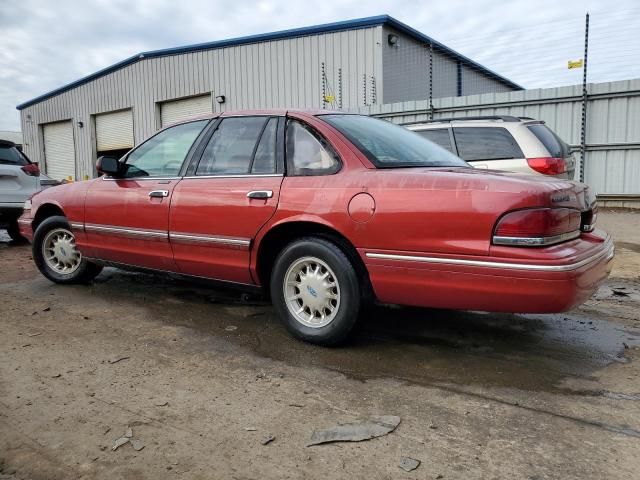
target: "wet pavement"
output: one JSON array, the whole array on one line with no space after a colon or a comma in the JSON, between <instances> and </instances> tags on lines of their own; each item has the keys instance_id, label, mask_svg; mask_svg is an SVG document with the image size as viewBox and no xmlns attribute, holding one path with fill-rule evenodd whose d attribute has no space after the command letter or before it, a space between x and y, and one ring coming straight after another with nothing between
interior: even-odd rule
<instances>
[{"instance_id":1,"label":"wet pavement","mask_svg":"<svg viewBox=\"0 0 640 480\"><path fill-rule=\"evenodd\" d=\"M395 306L371 306L363 312L352 339L341 348L320 348L294 340L280 323L268 302L232 290L216 289L164 276L107 269L97 280L104 298L130 298L132 302L154 300L148 307L154 312L153 319L164 323L186 326L212 338L220 337L257 355L299 366L327 368L359 380L387 377L423 385L444 384L503 386L527 390L566 391L558 384L566 376L588 378L592 372L614 362L627 363L624 344L634 347L640 345L640 328L622 326L606 320L593 318L581 313L550 315L524 315L418 309ZM231 325L238 327L231 331L224 330ZM164 292L160 298L156 297L158 291Z\"/></svg>"}]
</instances>

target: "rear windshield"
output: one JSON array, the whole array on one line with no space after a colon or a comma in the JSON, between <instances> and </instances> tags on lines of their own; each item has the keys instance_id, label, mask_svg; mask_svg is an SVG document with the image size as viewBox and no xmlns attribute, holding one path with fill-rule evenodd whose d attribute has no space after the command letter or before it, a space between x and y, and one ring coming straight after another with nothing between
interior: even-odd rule
<instances>
[{"instance_id":1,"label":"rear windshield","mask_svg":"<svg viewBox=\"0 0 640 480\"><path fill-rule=\"evenodd\" d=\"M0 164L7 165L14 165L23 166L28 164L29 162L26 158L16 147L0 145Z\"/></svg>"},{"instance_id":2,"label":"rear windshield","mask_svg":"<svg viewBox=\"0 0 640 480\"><path fill-rule=\"evenodd\" d=\"M552 157L561 158L569 156L570 152L569 146L561 139L549 128L543 124L527 125L527 128L541 141Z\"/></svg>"},{"instance_id":3,"label":"rear windshield","mask_svg":"<svg viewBox=\"0 0 640 480\"><path fill-rule=\"evenodd\" d=\"M468 164L448 151L416 133L389 122L365 116L355 115L327 114L320 117L325 121L345 135L377 168L419 167L468 167Z\"/></svg>"}]
</instances>

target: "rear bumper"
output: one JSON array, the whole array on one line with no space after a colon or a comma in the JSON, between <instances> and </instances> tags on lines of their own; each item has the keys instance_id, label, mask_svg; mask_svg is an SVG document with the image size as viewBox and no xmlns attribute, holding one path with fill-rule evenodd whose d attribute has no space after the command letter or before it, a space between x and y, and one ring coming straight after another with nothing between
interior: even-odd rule
<instances>
[{"instance_id":1,"label":"rear bumper","mask_svg":"<svg viewBox=\"0 0 640 480\"><path fill-rule=\"evenodd\" d=\"M614 254L613 242L609 236L601 238L594 237L575 241L576 253L561 261L545 262L525 262L518 259L513 261L500 257L468 258L401 254L363 249L360 253L367 267L375 294L380 302L437 308L523 313L555 313L569 310L587 300L609 274Z\"/></svg>"}]
</instances>

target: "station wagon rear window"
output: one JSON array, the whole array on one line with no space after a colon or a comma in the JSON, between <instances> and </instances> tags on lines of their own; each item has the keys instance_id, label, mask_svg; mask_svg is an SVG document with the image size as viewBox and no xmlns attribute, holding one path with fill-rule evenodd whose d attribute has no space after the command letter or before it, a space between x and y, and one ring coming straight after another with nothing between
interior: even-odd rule
<instances>
[{"instance_id":1,"label":"station wagon rear window","mask_svg":"<svg viewBox=\"0 0 640 480\"><path fill-rule=\"evenodd\" d=\"M525 158L522 152L512 135L505 128L483 127L453 127L454 135L460 157L467 161L471 162L479 160L495 160Z\"/></svg>"},{"instance_id":2,"label":"station wagon rear window","mask_svg":"<svg viewBox=\"0 0 640 480\"><path fill-rule=\"evenodd\" d=\"M445 149L407 129L389 122L365 116L355 115L327 114L320 117L345 135L377 168L419 167L469 167L465 162Z\"/></svg>"},{"instance_id":3,"label":"station wagon rear window","mask_svg":"<svg viewBox=\"0 0 640 480\"><path fill-rule=\"evenodd\" d=\"M562 140L550 129L545 124L534 124L526 126L543 144L548 151L551 157L560 158L569 156L570 152L569 146Z\"/></svg>"}]
</instances>

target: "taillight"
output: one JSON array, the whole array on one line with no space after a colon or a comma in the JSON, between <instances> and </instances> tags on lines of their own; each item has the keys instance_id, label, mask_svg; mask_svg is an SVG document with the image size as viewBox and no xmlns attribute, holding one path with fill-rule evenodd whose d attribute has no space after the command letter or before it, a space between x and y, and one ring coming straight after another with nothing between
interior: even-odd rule
<instances>
[{"instance_id":1,"label":"taillight","mask_svg":"<svg viewBox=\"0 0 640 480\"><path fill-rule=\"evenodd\" d=\"M31 163L21 167L21 169L26 175L33 176L39 176L40 172L39 167L37 163Z\"/></svg>"},{"instance_id":2,"label":"taillight","mask_svg":"<svg viewBox=\"0 0 640 480\"><path fill-rule=\"evenodd\" d=\"M497 222L494 230L493 243L500 245L529 246L545 246L576 238L580 235L581 219L581 211L565 208L537 208L514 211L506 214Z\"/></svg>"},{"instance_id":3,"label":"taillight","mask_svg":"<svg viewBox=\"0 0 640 480\"><path fill-rule=\"evenodd\" d=\"M547 175L555 175L567 172L567 166L564 158L550 157L539 157L537 158L527 158L527 162L530 168L540 173Z\"/></svg>"}]
</instances>

